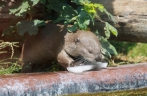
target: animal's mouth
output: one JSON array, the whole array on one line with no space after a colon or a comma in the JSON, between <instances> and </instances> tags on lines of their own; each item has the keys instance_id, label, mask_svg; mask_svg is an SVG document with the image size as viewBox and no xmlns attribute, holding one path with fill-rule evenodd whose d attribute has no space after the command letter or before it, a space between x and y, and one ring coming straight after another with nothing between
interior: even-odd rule
<instances>
[{"instance_id":1,"label":"animal's mouth","mask_svg":"<svg viewBox=\"0 0 147 96\"><path fill-rule=\"evenodd\" d=\"M76 57L69 54L69 57L73 59L75 61L71 62L73 63L69 65L72 66L77 66L86 65L90 65L95 64L95 63L86 59L82 56L81 55L77 56Z\"/></svg>"},{"instance_id":2,"label":"animal's mouth","mask_svg":"<svg viewBox=\"0 0 147 96\"><path fill-rule=\"evenodd\" d=\"M92 65L97 63L93 61L91 61L85 58L81 55L77 56L74 56L65 51L68 56L74 60L71 65L70 63L70 66L75 66L88 65Z\"/></svg>"}]
</instances>

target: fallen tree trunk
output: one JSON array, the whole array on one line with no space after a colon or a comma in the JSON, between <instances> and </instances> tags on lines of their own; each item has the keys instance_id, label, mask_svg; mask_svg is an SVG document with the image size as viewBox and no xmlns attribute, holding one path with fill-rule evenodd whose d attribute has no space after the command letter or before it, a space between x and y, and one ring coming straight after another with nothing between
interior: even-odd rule
<instances>
[{"instance_id":1,"label":"fallen tree trunk","mask_svg":"<svg viewBox=\"0 0 147 96\"><path fill-rule=\"evenodd\" d=\"M115 16L117 23L116 25L113 25L117 28L118 32L118 36L116 39L116 37L112 35L110 39L115 40L127 41L138 42L147 42L147 1L145 0L112 0L92 0L92 2L100 3L104 5L109 12ZM95 26L91 26L91 28L94 32L97 28L99 32L103 32L103 24L99 22L96 22ZM103 15L105 14L101 14L102 18L107 21L112 22L107 18L108 17Z\"/></svg>"}]
</instances>

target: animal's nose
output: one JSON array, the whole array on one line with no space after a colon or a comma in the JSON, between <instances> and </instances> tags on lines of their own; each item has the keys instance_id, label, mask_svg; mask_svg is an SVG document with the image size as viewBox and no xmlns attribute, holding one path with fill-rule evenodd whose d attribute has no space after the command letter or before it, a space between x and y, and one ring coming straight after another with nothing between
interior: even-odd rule
<instances>
[{"instance_id":1,"label":"animal's nose","mask_svg":"<svg viewBox=\"0 0 147 96\"><path fill-rule=\"evenodd\" d=\"M100 61L101 59L102 58L98 55L95 59L96 61Z\"/></svg>"}]
</instances>

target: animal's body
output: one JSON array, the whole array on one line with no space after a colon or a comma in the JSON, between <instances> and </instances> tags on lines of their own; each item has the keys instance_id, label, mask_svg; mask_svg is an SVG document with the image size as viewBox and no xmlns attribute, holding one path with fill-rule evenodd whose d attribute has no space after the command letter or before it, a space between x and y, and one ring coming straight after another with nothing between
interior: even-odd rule
<instances>
[{"instance_id":1,"label":"animal's body","mask_svg":"<svg viewBox=\"0 0 147 96\"><path fill-rule=\"evenodd\" d=\"M71 65L74 60L72 57L76 57L81 56L85 59L89 61L94 62L100 59L101 52L100 51L100 44L98 39L96 36L96 35L89 31L82 31L80 30L74 33L70 33L67 31L67 27L63 25L48 24L46 27L41 28L37 35L33 36L27 36L23 46L22 51L20 58L21 61L23 66L22 68L22 72L32 72L34 71L34 67L33 66L37 64L38 68L41 65L45 64L49 64L53 61L56 61L65 68Z\"/></svg>"}]
</instances>

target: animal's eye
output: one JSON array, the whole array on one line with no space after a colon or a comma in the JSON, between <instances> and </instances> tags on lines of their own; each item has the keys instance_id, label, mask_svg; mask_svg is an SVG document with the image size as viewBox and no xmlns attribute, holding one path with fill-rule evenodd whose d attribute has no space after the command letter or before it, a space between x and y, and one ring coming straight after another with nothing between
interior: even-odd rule
<instances>
[{"instance_id":1,"label":"animal's eye","mask_svg":"<svg viewBox=\"0 0 147 96\"><path fill-rule=\"evenodd\" d=\"M89 53L92 54L93 52L92 53L92 48L90 46L89 50Z\"/></svg>"},{"instance_id":2,"label":"animal's eye","mask_svg":"<svg viewBox=\"0 0 147 96\"><path fill-rule=\"evenodd\" d=\"M75 43L79 43L80 41L79 37L78 39L77 37L75 40Z\"/></svg>"},{"instance_id":3,"label":"animal's eye","mask_svg":"<svg viewBox=\"0 0 147 96\"><path fill-rule=\"evenodd\" d=\"M80 40L81 39L77 38L76 37L75 42L80 42Z\"/></svg>"},{"instance_id":4,"label":"animal's eye","mask_svg":"<svg viewBox=\"0 0 147 96\"><path fill-rule=\"evenodd\" d=\"M89 50L89 53L92 54L93 53L92 50Z\"/></svg>"}]
</instances>

